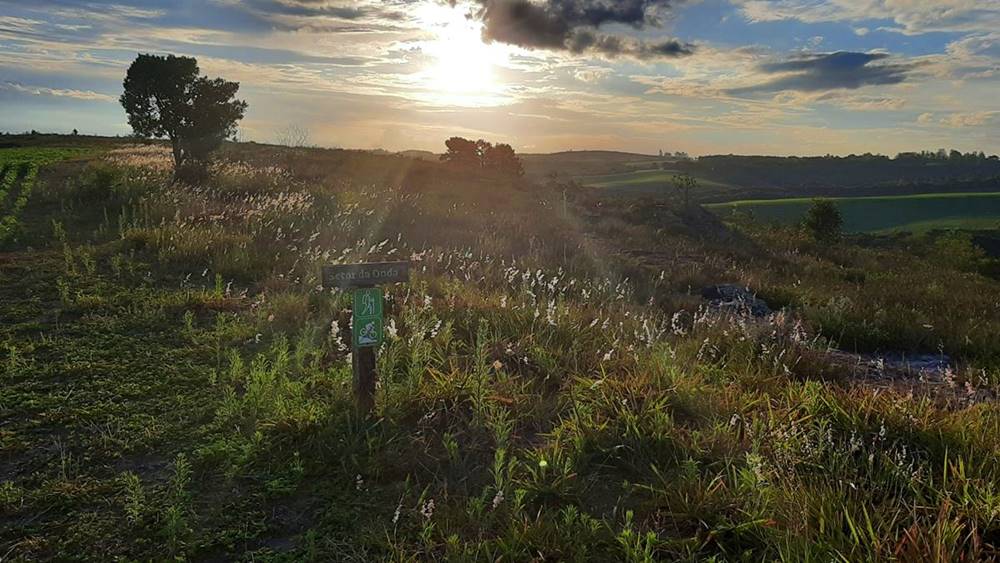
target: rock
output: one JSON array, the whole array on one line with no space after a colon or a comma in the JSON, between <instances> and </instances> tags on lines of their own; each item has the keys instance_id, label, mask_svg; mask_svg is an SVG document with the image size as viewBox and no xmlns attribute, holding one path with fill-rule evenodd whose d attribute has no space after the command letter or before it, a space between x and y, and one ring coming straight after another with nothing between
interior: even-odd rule
<instances>
[{"instance_id":1,"label":"rock","mask_svg":"<svg viewBox=\"0 0 1000 563\"><path fill-rule=\"evenodd\" d=\"M710 306L723 310L732 310L736 312L747 313L755 317L762 317L770 315L772 311L769 305L763 300L759 298L747 287L734 284L720 284L706 287L702 289L702 297L709 301Z\"/></svg>"}]
</instances>

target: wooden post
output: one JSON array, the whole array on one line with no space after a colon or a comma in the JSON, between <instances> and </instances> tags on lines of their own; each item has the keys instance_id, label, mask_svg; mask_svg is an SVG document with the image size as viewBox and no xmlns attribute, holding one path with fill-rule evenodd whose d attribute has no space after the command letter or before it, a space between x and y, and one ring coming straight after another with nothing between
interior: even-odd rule
<instances>
[{"instance_id":1,"label":"wooden post","mask_svg":"<svg viewBox=\"0 0 1000 563\"><path fill-rule=\"evenodd\" d=\"M376 384L377 380L375 347L354 347L352 356L353 360L354 386L357 408L360 415L368 416L374 408Z\"/></svg>"},{"instance_id":2,"label":"wooden post","mask_svg":"<svg viewBox=\"0 0 1000 563\"><path fill-rule=\"evenodd\" d=\"M383 340L383 294L381 289L372 289L381 285L404 282L409 279L409 262L376 263L327 266L323 268L323 285L327 288L354 289L352 319L353 326L352 343L352 360L354 387L357 409L361 416L369 416L374 407L377 378L376 367L376 350Z\"/></svg>"}]
</instances>

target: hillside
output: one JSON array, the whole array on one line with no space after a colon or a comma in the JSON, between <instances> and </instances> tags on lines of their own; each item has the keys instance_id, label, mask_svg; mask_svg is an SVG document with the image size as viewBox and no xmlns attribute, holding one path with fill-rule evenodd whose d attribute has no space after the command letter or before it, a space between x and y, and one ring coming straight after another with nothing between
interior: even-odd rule
<instances>
[{"instance_id":1,"label":"hillside","mask_svg":"<svg viewBox=\"0 0 1000 563\"><path fill-rule=\"evenodd\" d=\"M588 175L607 174L616 171L626 171L630 169L630 164L639 163L643 164L657 162L664 159L654 156L612 151L588 151L582 150L544 154L520 154L525 167L526 175L531 179L538 181L546 179L554 173L563 178Z\"/></svg>"},{"instance_id":2,"label":"hillside","mask_svg":"<svg viewBox=\"0 0 1000 563\"><path fill-rule=\"evenodd\" d=\"M588 186L610 188L613 194L625 197L672 197L671 177L685 173L696 178L702 186L694 195L700 202L713 203L744 199L764 199L798 197L879 196L936 193L986 192L1000 190L1000 157L975 154L905 154L892 158L875 155L839 157L779 157L724 155L711 155L692 160L601 151L582 151L545 155L527 155L523 157L528 177L536 181L547 181L553 177L575 181Z\"/></svg>"},{"instance_id":3,"label":"hillside","mask_svg":"<svg viewBox=\"0 0 1000 563\"><path fill-rule=\"evenodd\" d=\"M487 561L988 560L1000 557L1000 344L999 284L962 261L962 241L856 240L820 245L796 229L726 224L701 208L610 196L600 189L563 190L454 171L440 163L362 152L230 144L199 182L172 182L169 152L158 145L96 146L83 153L43 147L0 150L0 177L9 193L26 194L23 206L0 208L12 225L0 248L0 553L15 560ZM353 404L349 294L318 285L323 264L410 259L411 282L386 287L386 337L378 353L379 384L372 416L359 416Z\"/></svg>"}]
</instances>

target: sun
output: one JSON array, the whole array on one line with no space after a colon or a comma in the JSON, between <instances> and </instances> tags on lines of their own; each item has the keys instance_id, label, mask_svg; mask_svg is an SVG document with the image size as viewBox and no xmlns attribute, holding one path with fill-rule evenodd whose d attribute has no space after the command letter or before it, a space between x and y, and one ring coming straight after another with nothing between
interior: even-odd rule
<instances>
[{"instance_id":1,"label":"sun","mask_svg":"<svg viewBox=\"0 0 1000 563\"><path fill-rule=\"evenodd\" d=\"M467 11L435 3L425 3L418 12L418 19L423 27L434 34L434 38L420 43L421 51L431 59L429 65L419 73L419 80L426 89L428 99L442 104L471 106L494 105L501 100L504 88L497 75L499 68L508 60L508 52L500 45L483 43L481 36L482 24L466 16Z\"/></svg>"}]
</instances>

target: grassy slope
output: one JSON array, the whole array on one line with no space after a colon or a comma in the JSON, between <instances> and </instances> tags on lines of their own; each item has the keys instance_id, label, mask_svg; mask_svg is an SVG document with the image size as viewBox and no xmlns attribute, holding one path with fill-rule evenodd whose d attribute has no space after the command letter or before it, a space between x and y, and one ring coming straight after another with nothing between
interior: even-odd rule
<instances>
[{"instance_id":1,"label":"grassy slope","mask_svg":"<svg viewBox=\"0 0 1000 563\"><path fill-rule=\"evenodd\" d=\"M555 173L562 177L592 174L606 174L611 170L626 170L633 166L661 161L660 157L613 151L570 151L550 154L524 154L520 155L525 168L526 174L530 179L537 181L543 181L548 178L550 174Z\"/></svg>"},{"instance_id":2,"label":"grassy slope","mask_svg":"<svg viewBox=\"0 0 1000 563\"><path fill-rule=\"evenodd\" d=\"M580 176L575 179L585 185L605 189L617 195L634 197L665 196L673 194L672 178L681 172L671 170L644 170L633 172L592 176ZM714 182L698 177L699 186L696 192L691 196L698 199L723 197L733 192L735 187L725 184Z\"/></svg>"},{"instance_id":3,"label":"grassy slope","mask_svg":"<svg viewBox=\"0 0 1000 563\"><path fill-rule=\"evenodd\" d=\"M878 232L899 231L922 232L934 229L961 228L965 229L980 228L994 229L1000 221L1000 193L946 193L850 198L832 198L839 206L845 218L845 229L851 232ZM723 214L735 211L748 212L758 219L789 224L801 221L812 202L810 198L796 198L773 200L747 200L706 206Z\"/></svg>"},{"instance_id":4,"label":"grassy slope","mask_svg":"<svg viewBox=\"0 0 1000 563\"><path fill-rule=\"evenodd\" d=\"M0 555L24 559L164 558L274 560L546 560L870 559L997 556L1000 410L990 403L964 409L845 385L820 355L826 341L801 331L818 329L859 347L942 348L970 363L957 384L997 384L995 283L939 267L934 281L912 273L930 264L910 255L846 247L824 251L781 231L752 234L763 249L732 253L680 223L639 224L603 205L603 215L565 214L559 199L498 185L486 189L444 181L410 191L344 182L343 170L408 178L392 161L341 161L341 154L248 152L251 163L219 167L208 189L169 184L157 168L163 157L147 149L113 156L112 165L47 167L25 215L21 237L0 256ZM419 260L413 283L390 288L388 313L396 333L381 353L377 417L362 421L352 414L344 295L324 295L314 288L319 263L411 256ZM786 315L760 324L698 312L685 287L736 278L754 284L774 303L787 302L806 322ZM278 162L311 179L305 183L264 167ZM621 258L641 248L643 259Z\"/></svg>"}]
</instances>

